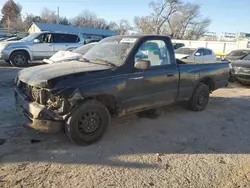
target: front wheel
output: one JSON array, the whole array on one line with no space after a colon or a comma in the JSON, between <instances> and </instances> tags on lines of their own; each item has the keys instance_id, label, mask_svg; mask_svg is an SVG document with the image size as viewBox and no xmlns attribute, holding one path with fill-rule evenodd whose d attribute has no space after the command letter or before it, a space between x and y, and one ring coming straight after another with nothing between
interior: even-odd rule
<instances>
[{"instance_id":1,"label":"front wheel","mask_svg":"<svg viewBox=\"0 0 250 188\"><path fill-rule=\"evenodd\" d=\"M189 102L190 109L194 111L201 111L205 109L209 101L209 97L210 91L207 85L206 85L202 83L198 85L192 97Z\"/></svg>"},{"instance_id":2,"label":"front wheel","mask_svg":"<svg viewBox=\"0 0 250 188\"><path fill-rule=\"evenodd\" d=\"M91 100L93 101L88 101L79 106L73 113L69 118L66 124L65 131L69 138L75 143L79 145L89 145L97 141L101 138L110 122L110 114L107 108L101 103L97 101Z\"/></svg>"},{"instance_id":3,"label":"front wheel","mask_svg":"<svg viewBox=\"0 0 250 188\"><path fill-rule=\"evenodd\" d=\"M10 57L10 62L13 66L18 67L23 67L27 65L28 63L28 57L26 53L22 51L16 51L18 52L13 52Z\"/></svg>"}]
</instances>

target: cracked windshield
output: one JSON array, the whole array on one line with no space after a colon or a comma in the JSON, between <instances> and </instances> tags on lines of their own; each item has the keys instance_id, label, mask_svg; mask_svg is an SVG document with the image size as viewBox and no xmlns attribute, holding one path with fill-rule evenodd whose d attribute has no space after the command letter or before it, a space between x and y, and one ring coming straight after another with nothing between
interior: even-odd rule
<instances>
[{"instance_id":1,"label":"cracked windshield","mask_svg":"<svg viewBox=\"0 0 250 188\"><path fill-rule=\"evenodd\" d=\"M150 187L160 188L185 187L204 188L250 188L250 118L250 27L248 23L250 0L233 1L229 0L101 0L0 0L0 188L20 187L31 188L37 187L84 188L139 188Z\"/></svg>"}]
</instances>

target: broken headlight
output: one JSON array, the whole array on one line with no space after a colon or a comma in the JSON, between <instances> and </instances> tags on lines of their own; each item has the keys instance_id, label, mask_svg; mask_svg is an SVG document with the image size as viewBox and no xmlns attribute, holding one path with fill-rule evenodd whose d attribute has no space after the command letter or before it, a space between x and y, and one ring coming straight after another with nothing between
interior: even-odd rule
<instances>
[{"instance_id":1,"label":"broken headlight","mask_svg":"<svg viewBox=\"0 0 250 188\"><path fill-rule=\"evenodd\" d=\"M41 90L37 88L34 88L34 86L31 90L32 99L36 102L40 103L40 92Z\"/></svg>"},{"instance_id":2,"label":"broken headlight","mask_svg":"<svg viewBox=\"0 0 250 188\"><path fill-rule=\"evenodd\" d=\"M51 95L53 94L49 94L48 97L47 103L48 107L52 110L56 110L62 107L62 104L63 102L59 97L55 96Z\"/></svg>"}]
</instances>

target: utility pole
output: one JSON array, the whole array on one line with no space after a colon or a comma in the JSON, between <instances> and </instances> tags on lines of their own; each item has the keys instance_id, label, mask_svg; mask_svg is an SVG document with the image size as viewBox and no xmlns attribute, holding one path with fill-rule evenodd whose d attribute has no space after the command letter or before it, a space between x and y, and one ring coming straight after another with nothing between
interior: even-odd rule
<instances>
[{"instance_id":1,"label":"utility pole","mask_svg":"<svg viewBox=\"0 0 250 188\"><path fill-rule=\"evenodd\" d=\"M57 24L59 24L59 5L57 8Z\"/></svg>"},{"instance_id":2,"label":"utility pole","mask_svg":"<svg viewBox=\"0 0 250 188\"><path fill-rule=\"evenodd\" d=\"M7 24L8 30L9 32L10 24L9 15L7 18Z\"/></svg>"}]
</instances>

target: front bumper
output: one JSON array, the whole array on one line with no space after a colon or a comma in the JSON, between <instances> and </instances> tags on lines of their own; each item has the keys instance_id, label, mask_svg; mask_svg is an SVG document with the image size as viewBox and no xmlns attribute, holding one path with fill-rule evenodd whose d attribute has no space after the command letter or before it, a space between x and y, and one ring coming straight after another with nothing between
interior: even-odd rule
<instances>
[{"instance_id":1,"label":"front bumper","mask_svg":"<svg viewBox=\"0 0 250 188\"><path fill-rule=\"evenodd\" d=\"M48 110L46 107L35 102L29 102L26 96L17 88L15 90L14 88L15 101L17 110L27 117L28 119L32 121L32 122L33 123L28 126L30 127L41 132L50 133L56 133L62 131L64 126L64 122L63 118L51 110Z\"/></svg>"},{"instance_id":2,"label":"front bumper","mask_svg":"<svg viewBox=\"0 0 250 188\"><path fill-rule=\"evenodd\" d=\"M10 54L11 53L7 50L1 50L0 53L0 59L7 60L9 60Z\"/></svg>"}]
</instances>

